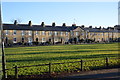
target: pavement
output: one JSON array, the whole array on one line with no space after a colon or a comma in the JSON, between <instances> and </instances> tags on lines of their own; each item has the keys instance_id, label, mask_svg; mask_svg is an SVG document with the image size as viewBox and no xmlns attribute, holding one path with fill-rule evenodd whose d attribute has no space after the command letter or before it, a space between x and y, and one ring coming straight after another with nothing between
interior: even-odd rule
<instances>
[{"instance_id":1,"label":"pavement","mask_svg":"<svg viewBox=\"0 0 120 80\"><path fill-rule=\"evenodd\" d=\"M82 72L78 74L74 74L63 77L65 80L120 80L120 68L116 68L114 69L104 69L100 70L88 71ZM59 79L60 80L63 78Z\"/></svg>"}]
</instances>

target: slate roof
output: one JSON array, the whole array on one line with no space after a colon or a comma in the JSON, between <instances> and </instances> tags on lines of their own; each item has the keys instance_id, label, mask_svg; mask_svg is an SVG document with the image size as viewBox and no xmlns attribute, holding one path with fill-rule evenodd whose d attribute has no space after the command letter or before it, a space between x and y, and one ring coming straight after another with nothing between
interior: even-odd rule
<instances>
[{"instance_id":1,"label":"slate roof","mask_svg":"<svg viewBox=\"0 0 120 80\"><path fill-rule=\"evenodd\" d=\"M43 27L40 25L34 25L30 26L27 24L16 24L18 25L10 24L3 24L3 29L6 30L26 30L39 31L65 31L70 32L72 30L77 29L75 28L79 27L84 30L86 31L93 32L120 32L120 30L114 30L114 28L112 28L109 30L105 28L104 29L102 28L103 29L98 28L94 28L84 27L86 28L79 26L65 26L67 27L63 26L57 26L53 27L49 25L45 25L45 27Z\"/></svg>"}]
</instances>

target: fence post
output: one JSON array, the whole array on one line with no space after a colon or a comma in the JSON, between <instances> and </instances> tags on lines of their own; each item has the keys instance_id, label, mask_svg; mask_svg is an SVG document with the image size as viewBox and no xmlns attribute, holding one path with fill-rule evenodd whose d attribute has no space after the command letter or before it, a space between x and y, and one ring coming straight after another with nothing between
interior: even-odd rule
<instances>
[{"instance_id":1,"label":"fence post","mask_svg":"<svg viewBox=\"0 0 120 80\"><path fill-rule=\"evenodd\" d=\"M108 68L109 64L109 62L108 64L109 60L106 56L106 68Z\"/></svg>"},{"instance_id":2,"label":"fence post","mask_svg":"<svg viewBox=\"0 0 120 80\"><path fill-rule=\"evenodd\" d=\"M81 62L81 71L83 71L83 60L79 61Z\"/></svg>"},{"instance_id":3,"label":"fence post","mask_svg":"<svg viewBox=\"0 0 120 80\"><path fill-rule=\"evenodd\" d=\"M49 75L51 75L51 63L49 63Z\"/></svg>"},{"instance_id":4,"label":"fence post","mask_svg":"<svg viewBox=\"0 0 120 80\"><path fill-rule=\"evenodd\" d=\"M18 78L18 68L19 67L15 66L15 78Z\"/></svg>"}]
</instances>

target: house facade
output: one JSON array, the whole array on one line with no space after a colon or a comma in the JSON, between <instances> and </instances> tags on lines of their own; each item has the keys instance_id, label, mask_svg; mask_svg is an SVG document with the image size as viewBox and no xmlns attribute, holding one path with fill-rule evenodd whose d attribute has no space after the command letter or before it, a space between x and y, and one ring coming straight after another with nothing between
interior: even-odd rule
<instances>
[{"instance_id":1,"label":"house facade","mask_svg":"<svg viewBox=\"0 0 120 80\"><path fill-rule=\"evenodd\" d=\"M40 25L32 25L32 23L30 20L28 24L17 24L17 21L15 20L14 24L3 24L3 28L4 42L7 45L18 44L23 45L27 44L31 45L35 44L39 45L40 44L64 44L73 43L77 44L77 43L93 41L96 42L106 42L115 41L119 41L120 36L119 27L117 25L113 27L104 28L98 27L100 28L92 28L92 26L88 27L81 26L77 26L74 24L71 26L66 26L66 25L64 22L62 26L56 26L55 23L52 23L52 25L45 25L43 21Z\"/></svg>"}]
</instances>

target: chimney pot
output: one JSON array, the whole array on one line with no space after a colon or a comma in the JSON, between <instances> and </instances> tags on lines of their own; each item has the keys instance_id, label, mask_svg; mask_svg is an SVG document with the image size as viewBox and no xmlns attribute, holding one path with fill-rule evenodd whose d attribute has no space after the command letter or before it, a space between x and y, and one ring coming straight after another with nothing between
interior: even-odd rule
<instances>
[{"instance_id":1,"label":"chimney pot","mask_svg":"<svg viewBox=\"0 0 120 80\"><path fill-rule=\"evenodd\" d=\"M64 22L62 26L66 26L66 24Z\"/></svg>"},{"instance_id":2,"label":"chimney pot","mask_svg":"<svg viewBox=\"0 0 120 80\"><path fill-rule=\"evenodd\" d=\"M41 24L42 27L45 27L45 25L43 21Z\"/></svg>"},{"instance_id":3,"label":"chimney pot","mask_svg":"<svg viewBox=\"0 0 120 80\"><path fill-rule=\"evenodd\" d=\"M17 20L15 20L14 23L14 25L17 25Z\"/></svg>"},{"instance_id":4,"label":"chimney pot","mask_svg":"<svg viewBox=\"0 0 120 80\"><path fill-rule=\"evenodd\" d=\"M30 20L28 24L30 26L32 26L32 22Z\"/></svg>"},{"instance_id":5,"label":"chimney pot","mask_svg":"<svg viewBox=\"0 0 120 80\"><path fill-rule=\"evenodd\" d=\"M56 24L55 23L54 21L52 24L52 25L54 28Z\"/></svg>"}]
</instances>

